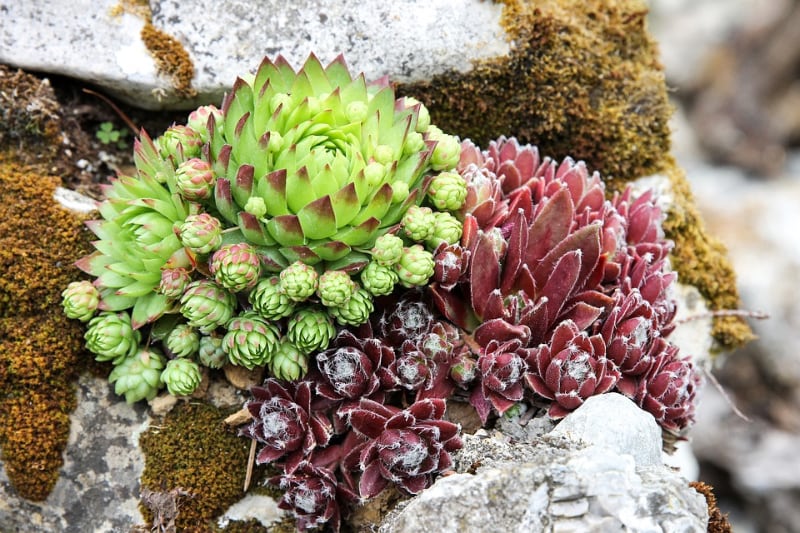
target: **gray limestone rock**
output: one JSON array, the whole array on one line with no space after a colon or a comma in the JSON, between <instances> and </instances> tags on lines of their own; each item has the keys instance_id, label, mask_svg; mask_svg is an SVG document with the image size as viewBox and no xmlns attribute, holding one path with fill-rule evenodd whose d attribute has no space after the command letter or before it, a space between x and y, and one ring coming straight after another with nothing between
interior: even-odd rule
<instances>
[{"instance_id":1,"label":"gray limestone rock","mask_svg":"<svg viewBox=\"0 0 800 533\"><path fill-rule=\"evenodd\" d=\"M510 49L500 22L502 4L477 0L414 0L380 1L300 0L289 3L278 0L229 0L224 2L209 0L151 0L152 26L182 43L194 65L195 75L191 85L199 94L194 100L179 99L169 79L158 74L155 62L139 36L145 21L143 15L126 11L117 0L31 0L23 2L3 2L0 20L0 63L38 71L68 75L100 85L121 99L144 108L194 107L201 102L217 103L237 76L257 67L265 55L282 54L298 69L312 50L326 63L342 52L354 72L365 72L370 79L389 74L396 81L424 80L439 72L469 70L474 60L503 56Z\"/></svg>"},{"instance_id":2,"label":"gray limestone rock","mask_svg":"<svg viewBox=\"0 0 800 533\"><path fill-rule=\"evenodd\" d=\"M632 455L601 445L587 445L566 437L550 434L533 445L508 443L492 438L483 438L466 435L464 448L456 454L455 465L459 473L441 478L429 489L392 512L379 527L381 533L432 531L447 533L496 532L649 532L705 532L708 519L705 498L690 487L685 479L671 469L660 464L638 467Z\"/></svg>"}]
</instances>

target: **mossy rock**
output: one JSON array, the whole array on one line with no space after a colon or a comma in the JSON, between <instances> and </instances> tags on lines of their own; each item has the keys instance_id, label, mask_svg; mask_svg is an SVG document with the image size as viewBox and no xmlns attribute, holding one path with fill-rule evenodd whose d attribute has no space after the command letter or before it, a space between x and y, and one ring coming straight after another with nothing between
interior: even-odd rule
<instances>
[{"instance_id":1,"label":"mossy rock","mask_svg":"<svg viewBox=\"0 0 800 533\"><path fill-rule=\"evenodd\" d=\"M735 276L722 245L706 233L687 182L671 158L669 121L672 111L662 66L658 58L658 47L646 28L647 5L641 0L504 0L503 24L513 45L509 56L479 62L467 73L448 72L427 81L397 86L400 94L414 96L428 105L434 124L482 146L501 136L515 136L522 142L536 145L542 155L558 160L568 157L585 161L590 169L599 171L610 192L622 191L631 180L655 174L669 174L676 198L665 226L667 237L676 242L675 268L681 282L697 286L712 310L737 309L740 305ZM720 350L732 350L754 338L743 318L730 316L716 319L713 333Z\"/></svg>"}]
</instances>

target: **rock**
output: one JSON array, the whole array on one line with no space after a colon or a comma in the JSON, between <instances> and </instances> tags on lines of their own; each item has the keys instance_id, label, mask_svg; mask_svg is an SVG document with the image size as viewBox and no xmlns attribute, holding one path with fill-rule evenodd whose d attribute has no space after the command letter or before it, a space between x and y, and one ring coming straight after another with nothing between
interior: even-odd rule
<instances>
[{"instance_id":1,"label":"rock","mask_svg":"<svg viewBox=\"0 0 800 533\"><path fill-rule=\"evenodd\" d=\"M277 0L262 2L218 2L207 0L180 2L157 0L150 3L150 10L140 5L112 0L36 1L5 4L0 29L0 62L31 70L62 74L93 81L127 102L144 108L195 107L201 102L218 102L237 76L259 64L264 56L282 54L298 68L312 50L326 63L342 52L352 68L375 78L388 74L397 81L422 80L442 72L470 70L473 61L507 54L509 46L500 23L502 4L475 0L392 1L363 0L356 9L335 0L304 0L288 5ZM159 65L142 38L149 18L153 23L147 26L155 46L177 47L186 55L194 75L187 78L196 97L188 99L186 91L176 90L175 79L159 74Z\"/></svg>"},{"instance_id":2,"label":"rock","mask_svg":"<svg viewBox=\"0 0 800 533\"><path fill-rule=\"evenodd\" d=\"M11 487L4 469L0 469L0 531L24 531L28 533L48 533L54 531L128 531L132 525L143 522L139 510L139 478L145 465L138 446L139 435L150 423L145 405L128 405L114 394L107 380L84 375L80 380L78 390L78 406L71 416L71 429L60 477L46 501L35 504L20 498Z\"/></svg>"},{"instance_id":3,"label":"rock","mask_svg":"<svg viewBox=\"0 0 800 533\"><path fill-rule=\"evenodd\" d=\"M629 399L619 393L610 393L588 398L582 406L558 424L549 435L562 436L594 446L607 448L611 451L620 455L630 455L638 468L661 465L661 430L652 416L638 407Z\"/></svg>"},{"instance_id":4,"label":"rock","mask_svg":"<svg viewBox=\"0 0 800 533\"><path fill-rule=\"evenodd\" d=\"M638 469L631 454L618 452L606 446L592 445L586 446L568 438L551 434L533 445L512 444L466 435L464 448L456 454L457 474L441 478L430 488L389 515L378 529L382 533L430 530L430 524L436 523L436 530L443 532L561 532L604 531L659 532L663 531L706 532L707 509L704 497L688 486L688 482L670 469L659 464ZM659 446L660 436L651 443Z\"/></svg>"}]
</instances>

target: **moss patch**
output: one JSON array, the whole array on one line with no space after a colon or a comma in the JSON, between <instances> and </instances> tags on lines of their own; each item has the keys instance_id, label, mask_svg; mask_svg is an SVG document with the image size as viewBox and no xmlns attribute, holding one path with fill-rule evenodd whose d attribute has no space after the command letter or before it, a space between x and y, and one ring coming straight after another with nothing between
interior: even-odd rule
<instances>
[{"instance_id":1,"label":"moss patch","mask_svg":"<svg viewBox=\"0 0 800 533\"><path fill-rule=\"evenodd\" d=\"M657 48L646 30L646 8L641 0L543 0L539 1L505 0L503 22L513 47L510 56L476 62L473 70L466 73L446 73L431 80L397 87L400 93L417 97L429 107L433 122L446 131L452 131L483 146L500 135L515 136L523 142L536 144L543 155L559 158L569 156L586 161L591 168L599 170L610 185L652 173L670 147L669 118L672 110L668 101L663 72L657 58Z\"/></svg>"},{"instance_id":2,"label":"moss patch","mask_svg":"<svg viewBox=\"0 0 800 533\"><path fill-rule=\"evenodd\" d=\"M191 85L194 74L194 66L188 53L181 43L175 38L154 27L151 22L147 20L140 34L142 40L154 59L159 72L170 77L178 95L185 98L190 98L196 96L196 91Z\"/></svg>"},{"instance_id":3,"label":"moss patch","mask_svg":"<svg viewBox=\"0 0 800 533\"><path fill-rule=\"evenodd\" d=\"M728 259L726 249L721 242L708 235L703 223L684 173L671 158L667 158L666 174L670 177L672 192L674 196L673 207L664 223L665 234L676 243L672 255L672 266L677 271L681 282L696 286L708 303L710 310L731 310L740 308L740 302L734 269ZM743 318L735 316L714 318L712 333L721 350L730 350L744 345L755 337L750 327Z\"/></svg>"},{"instance_id":4,"label":"moss patch","mask_svg":"<svg viewBox=\"0 0 800 533\"><path fill-rule=\"evenodd\" d=\"M205 403L192 402L177 406L158 423L151 426L140 438L140 445L145 457L145 467L141 480L142 487L153 491L166 492L178 489L193 495L183 500L176 521L177 531L208 531L213 527L211 521L220 515L231 505L243 497L243 488L250 445L250 441L239 437L222 422L229 413ZM152 522L155 516L151 510L142 505L142 512L148 522Z\"/></svg>"},{"instance_id":5,"label":"moss patch","mask_svg":"<svg viewBox=\"0 0 800 533\"><path fill-rule=\"evenodd\" d=\"M82 329L79 323L66 319L61 312L60 293L67 284L78 277L78 272L71 262L89 251L89 237L79 217L58 206L52 198L56 186L60 184L58 178L41 176L7 160L0 153L0 447L7 474L20 495L31 500L44 500L56 482L69 433L69 414L75 407L75 382L82 357Z\"/></svg>"},{"instance_id":6,"label":"moss patch","mask_svg":"<svg viewBox=\"0 0 800 533\"><path fill-rule=\"evenodd\" d=\"M713 492L713 488L709 485L700 481L690 482L689 485L705 497L708 507L709 517L709 521L707 529L708 533L731 533L732 527L727 518L719 509L716 498Z\"/></svg>"}]
</instances>

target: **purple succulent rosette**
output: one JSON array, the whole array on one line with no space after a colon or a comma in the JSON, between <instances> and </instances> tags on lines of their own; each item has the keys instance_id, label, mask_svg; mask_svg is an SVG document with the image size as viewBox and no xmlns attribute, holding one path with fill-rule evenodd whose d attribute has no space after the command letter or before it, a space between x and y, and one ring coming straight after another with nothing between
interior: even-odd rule
<instances>
[{"instance_id":1,"label":"purple succulent rosette","mask_svg":"<svg viewBox=\"0 0 800 533\"><path fill-rule=\"evenodd\" d=\"M241 430L241 435L254 439L263 445L255 460L260 464L284 459L284 469L288 472L294 471L303 459L318 447L323 447L328 444L333 434L333 426L325 414L311 409L312 394L311 383L305 380L296 384L286 384L274 379L268 379L263 386L250 388L254 399L247 402L246 407L254 420Z\"/></svg>"},{"instance_id":2,"label":"purple succulent rosette","mask_svg":"<svg viewBox=\"0 0 800 533\"><path fill-rule=\"evenodd\" d=\"M404 410L364 399L349 414L351 426L366 442L363 446L350 452L344 459L344 464L352 469L358 469L362 472L358 487L362 498L373 498L392 482L408 494L417 494L431 485L434 476L447 470L452 465L450 453L462 446L457 425L442 419L446 405L443 399L428 399L419 401Z\"/></svg>"}]
</instances>

